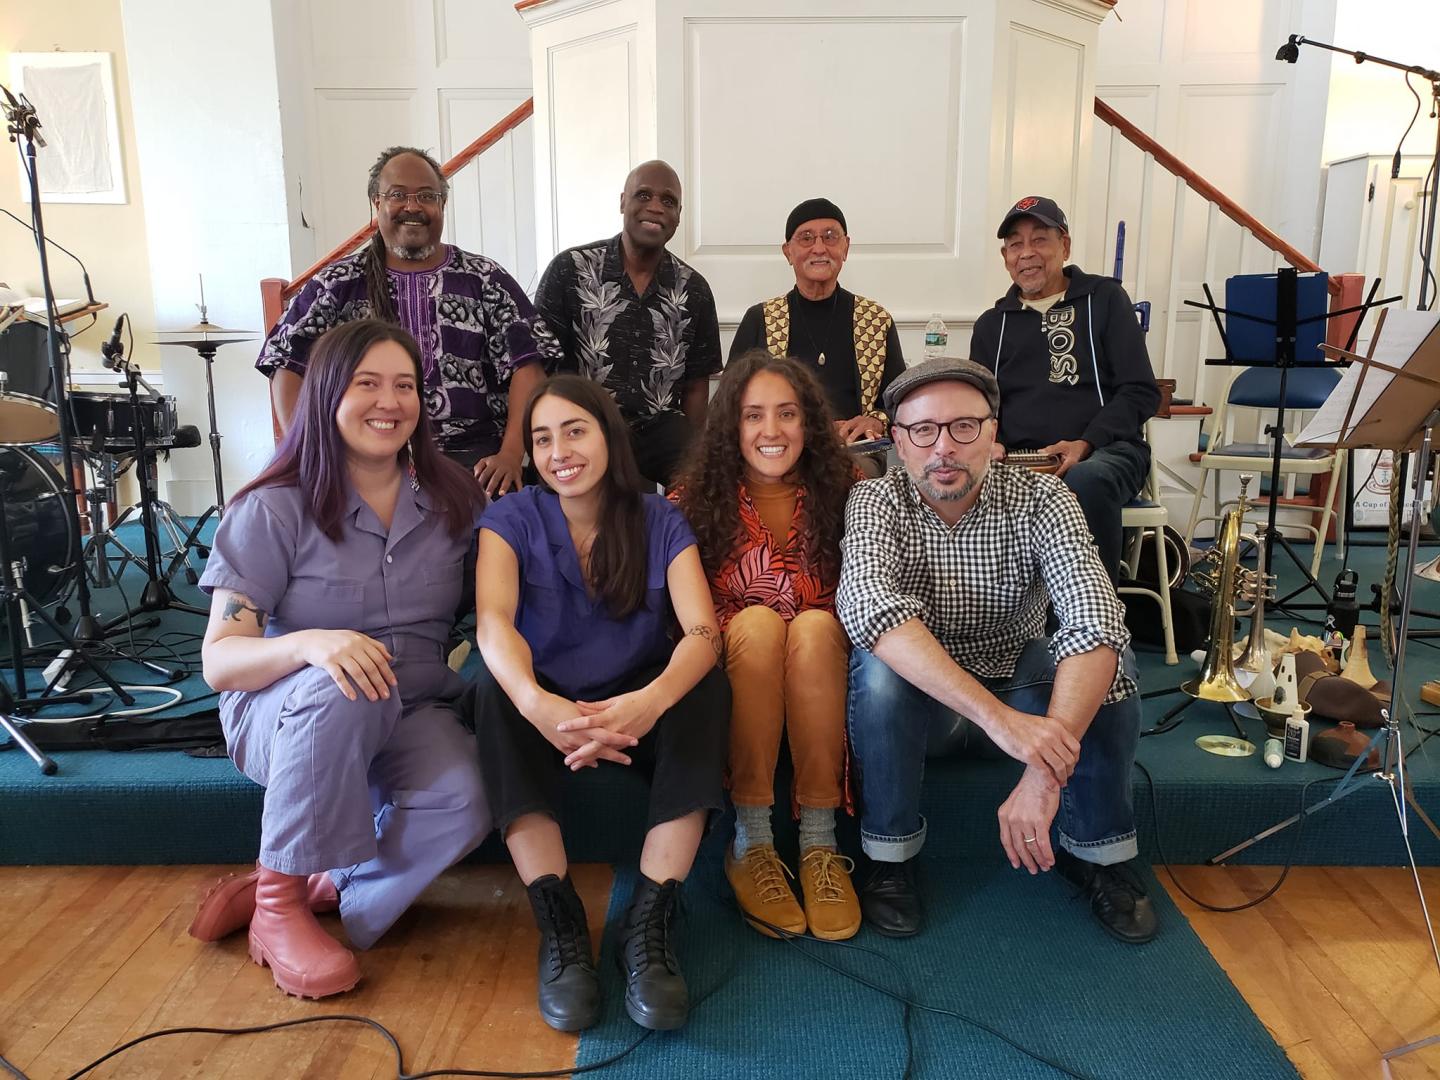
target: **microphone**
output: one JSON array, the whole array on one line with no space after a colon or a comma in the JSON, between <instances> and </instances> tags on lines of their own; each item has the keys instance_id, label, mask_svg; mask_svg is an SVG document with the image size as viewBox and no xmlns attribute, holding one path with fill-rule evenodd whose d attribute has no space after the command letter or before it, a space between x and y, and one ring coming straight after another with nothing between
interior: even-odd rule
<instances>
[{"instance_id":1,"label":"microphone","mask_svg":"<svg viewBox=\"0 0 1440 1080\"><path fill-rule=\"evenodd\" d=\"M1299 54L1299 36L1292 34L1286 43L1280 47L1275 56L1275 60L1293 64L1298 63Z\"/></svg>"},{"instance_id":2,"label":"microphone","mask_svg":"<svg viewBox=\"0 0 1440 1080\"><path fill-rule=\"evenodd\" d=\"M46 239L51 245L77 262L82 271L82 276L89 304L93 306L96 302L87 269L82 260L47 234ZM33 233L34 229L32 225L0 205L0 212L5 214L25 227Z\"/></svg>"},{"instance_id":3,"label":"microphone","mask_svg":"<svg viewBox=\"0 0 1440 1080\"><path fill-rule=\"evenodd\" d=\"M108 369L114 370L124 359L121 339L123 326L127 316L123 313L116 321L112 334L108 341L102 345L100 350L104 366Z\"/></svg>"}]
</instances>

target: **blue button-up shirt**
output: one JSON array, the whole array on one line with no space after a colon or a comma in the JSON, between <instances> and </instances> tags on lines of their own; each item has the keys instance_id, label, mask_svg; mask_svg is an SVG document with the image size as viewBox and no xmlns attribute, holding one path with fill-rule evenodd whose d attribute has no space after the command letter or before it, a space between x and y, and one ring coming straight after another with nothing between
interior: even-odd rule
<instances>
[{"instance_id":1,"label":"blue button-up shirt","mask_svg":"<svg viewBox=\"0 0 1440 1080\"><path fill-rule=\"evenodd\" d=\"M674 647L673 612L667 585L667 568L680 553L697 542L682 513L660 495L644 495L647 552L646 595L643 605L624 619L612 618L603 600L587 592L577 553L556 495L539 487L528 487L494 502L482 518L481 527L492 531L512 548L519 564L520 587L515 626L531 649L534 671L571 700L603 700L637 672L668 660Z\"/></svg>"}]
</instances>

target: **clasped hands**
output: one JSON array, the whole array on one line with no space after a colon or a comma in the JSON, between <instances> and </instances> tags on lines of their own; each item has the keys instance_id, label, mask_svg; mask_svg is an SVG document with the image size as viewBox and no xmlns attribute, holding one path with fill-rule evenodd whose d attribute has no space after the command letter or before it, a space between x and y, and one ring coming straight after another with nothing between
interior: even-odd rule
<instances>
[{"instance_id":1,"label":"clasped hands","mask_svg":"<svg viewBox=\"0 0 1440 1080\"><path fill-rule=\"evenodd\" d=\"M1058 809L1060 789L1064 787L1078 762L1080 743L1060 719L1051 716L1028 714L1007 708L985 729L992 740L1002 751L1028 766L1020 781L998 811L1000 838L1008 859L1015 870L1024 867L1031 875L1053 868L1054 860L1049 829Z\"/></svg>"},{"instance_id":2,"label":"clasped hands","mask_svg":"<svg viewBox=\"0 0 1440 1080\"><path fill-rule=\"evenodd\" d=\"M586 767L596 767L601 759L629 766L632 760L625 751L635 746L651 730L663 711L647 687L596 702L572 701L553 693L543 692L527 716L548 740L565 755L564 764L573 771Z\"/></svg>"}]
</instances>

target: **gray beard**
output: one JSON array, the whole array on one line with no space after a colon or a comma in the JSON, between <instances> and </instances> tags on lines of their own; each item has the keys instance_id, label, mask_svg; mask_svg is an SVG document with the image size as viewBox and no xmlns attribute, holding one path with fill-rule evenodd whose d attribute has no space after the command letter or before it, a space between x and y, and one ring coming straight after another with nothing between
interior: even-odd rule
<instances>
[{"instance_id":1,"label":"gray beard","mask_svg":"<svg viewBox=\"0 0 1440 1080\"><path fill-rule=\"evenodd\" d=\"M941 488L931 483L929 479L930 469L925 469L920 477L912 477L925 495L936 502L961 501L977 487L978 479L967 466L957 465L966 474L966 479L959 487L949 488Z\"/></svg>"},{"instance_id":2,"label":"gray beard","mask_svg":"<svg viewBox=\"0 0 1440 1080\"><path fill-rule=\"evenodd\" d=\"M431 257L437 248L434 243L420 247L408 247L397 244L390 247L391 254L404 261L423 261Z\"/></svg>"}]
</instances>

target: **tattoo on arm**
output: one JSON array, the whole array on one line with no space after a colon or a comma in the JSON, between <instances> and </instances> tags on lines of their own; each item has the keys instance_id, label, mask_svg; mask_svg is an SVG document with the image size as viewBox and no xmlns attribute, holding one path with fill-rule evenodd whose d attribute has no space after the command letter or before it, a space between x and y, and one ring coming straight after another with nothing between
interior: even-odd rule
<instances>
[{"instance_id":1,"label":"tattoo on arm","mask_svg":"<svg viewBox=\"0 0 1440 1080\"><path fill-rule=\"evenodd\" d=\"M242 612L248 611L253 613L258 627L263 630L269 617L267 613L255 606L247 597L233 592L226 600L222 613L222 620L240 622L242 618Z\"/></svg>"},{"instance_id":2,"label":"tattoo on arm","mask_svg":"<svg viewBox=\"0 0 1440 1080\"><path fill-rule=\"evenodd\" d=\"M690 628L687 632L687 636L697 636L708 641L715 653L717 665L721 663L723 656L723 640L721 634L708 625L697 625Z\"/></svg>"}]
</instances>

